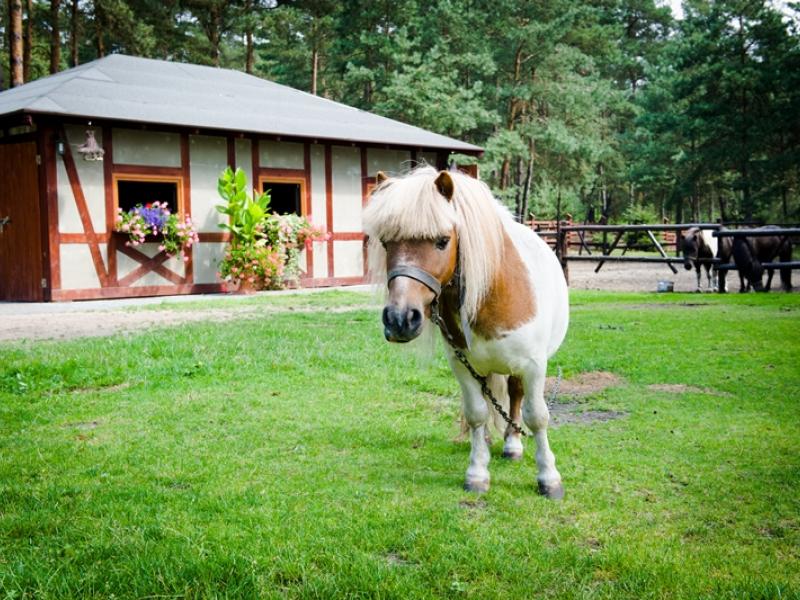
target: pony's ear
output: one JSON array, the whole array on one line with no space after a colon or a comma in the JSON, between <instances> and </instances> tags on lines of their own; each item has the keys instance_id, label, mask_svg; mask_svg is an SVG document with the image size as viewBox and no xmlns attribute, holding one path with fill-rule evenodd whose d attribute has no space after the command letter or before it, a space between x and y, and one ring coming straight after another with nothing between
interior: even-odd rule
<instances>
[{"instance_id":1,"label":"pony's ear","mask_svg":"<svg viewBox=\"0 0 800 600\"><path fill-rule=\"evenodd\" d=\"M441 195L445 197L448 201L452 200L454 192L454 184L450 174L446 171L441 171L434 182L434 184Z\"/></svg>"},{"instance_id":2,"label":"pony's ear","mask_svg":"<svg viewBox=\"0 0 800 600\"><path fill-rule=\"evenodd\" d=\"M375 180L377 185L379 185L388 180L390 178L382 171L378 171L376 174Z\"/></svg>"}]
</instances>

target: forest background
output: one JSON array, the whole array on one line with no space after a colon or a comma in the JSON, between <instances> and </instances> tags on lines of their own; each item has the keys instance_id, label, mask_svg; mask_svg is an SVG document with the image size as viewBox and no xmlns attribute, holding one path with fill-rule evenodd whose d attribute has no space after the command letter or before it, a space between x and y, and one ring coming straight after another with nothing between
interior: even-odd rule
<instances>
[{"instance_id":1,"label":"forest background","mask_svg":"<svg viewBox=\"0 0 800 600\"><path fill-rule=\"evenodd\" d=\"M118 53L233 68L479 145L487 150L479 162L481 176L518 217L548 218L569 213L576 220L623 222L750 220L792 223L800 220L800 3L772 3L766 0L686 0L679 21L665 3L650 0L114 0L2 0L0 90L111 54Z\"/></svg>"}]
</instances>

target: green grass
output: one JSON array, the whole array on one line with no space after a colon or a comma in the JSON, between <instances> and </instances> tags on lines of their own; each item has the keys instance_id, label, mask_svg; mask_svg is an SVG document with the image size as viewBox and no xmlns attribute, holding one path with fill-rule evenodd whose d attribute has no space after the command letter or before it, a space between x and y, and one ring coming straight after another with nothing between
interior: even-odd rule
<instances>
[{"instance_id":1,"label":"green grass","mask_svg":"<svg viewBox=\"0 0 800 600\"><path fill-rule=\"evenodd\" d=\"M188 325L134 336L0 345L0 597L195 598L369 597L384 598L800 598L800 295L623 294L575 292L568 340L551 362L551 373L560 365L566 376L605 369L623 378L624 384L588 397L586 409L625 411L625 418L603 423L565 425L550 432L567 493L563 503L550 502L535 494L535 467L530 450L521 464L502 461L499 441L493 447L491 492L478 498L460 490L469 446L452 441L458 430L458 388L439 352L427 367L382 340L378 309L361 309L372 297L360 294L262 297L245 302L266 306L312 302L311 312L265 312L264 318ZM653 391L646 386L658 383L696 385L711 393ZM342 303L352 310L330 311Z\"/></svg>"}]
</instances>

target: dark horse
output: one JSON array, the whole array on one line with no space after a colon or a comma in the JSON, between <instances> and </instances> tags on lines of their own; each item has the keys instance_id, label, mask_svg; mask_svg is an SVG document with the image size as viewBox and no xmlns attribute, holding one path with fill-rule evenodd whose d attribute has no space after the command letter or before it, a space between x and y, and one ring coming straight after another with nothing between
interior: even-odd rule
<instances>
[{"instance_id":1,"label":"dark horse","mask_svg":"<svg viewBox=\"0 0 800 600\"><path fill-rule=\"evenodd\" d=\"M717 287L717 277L719 276L722 291L727 291L726 271L718 271L717 267L711 262L714 258L719 258L722 264L727 264L730 260L732 252L731 239L726 237L720 238L713 237L711 230L703 230L698 227L692 227L684 235L682 242L682 252L684 260L684 266L686 270L695 269L697 278L697 292L701 292L701 266L705 267L708 284L707 291L714 291Z\"/></svg>"},{"instance_id":2,"label":"dark horse","mask_svg":"<svg viewBox=\"0 0 800 600\"><path fill-rule=\"evenodd\" d=\"M749 284L758 292L766 292L770 290L775 269L767 269L768 275L766 286L761 283L764 270L762 263L774 262L776 258L783 262L790 262L792 258L792 243L787 237L775 235L769 236L753 236L733 238L733 258L741 277L746 278ZM790 268L780 268L780 276L782 289L789 292L792 288ZM777 229L776 225L759 228L760 231L773 229Z\"/></svg>"}]
</instances>

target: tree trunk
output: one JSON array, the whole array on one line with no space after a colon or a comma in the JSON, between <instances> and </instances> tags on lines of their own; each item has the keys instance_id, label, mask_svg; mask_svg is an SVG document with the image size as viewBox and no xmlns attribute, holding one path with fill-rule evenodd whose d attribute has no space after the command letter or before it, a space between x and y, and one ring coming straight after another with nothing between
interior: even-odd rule
<instances>
[{"instance_id":1,"label":"tree trunk","mask_svg":"<svg viewBox=\"0 0 800 600\"><path fill-rule=\"evenodd\" d=\"M254 52L253 35L252 31L248 29L245 36L246 40L246 73L253 75L254 71L254 62L255 64Z\"/></svg>"},{"instance_id":2,"label":"tree trunk","mask_svg":"<svg viewBox=\"0 0 800 600\"><path fill-rule=\"evenodd\" d=\"M30 75L32 51L33 39L33 4L32 0L26 0L26 16L24 26L23 49L23 80L26 82L30 81Z\"/></svg>"},{"instance_id":3,"label":"tree trunk","mask_svg":"<svg viewBox=\"0 0 800 600\"><path fill-rule=\"evenodd\" d=\"M70 67L76 67L79 63L79 55L78 51L79 43L79 7L78 0L72 0L70 12Z\"/></svg>"},{"instance_id":4,"label":"tree trunk","mask_svg":"<svg viewBox=\"0 0 800 600\"><path fill-rule=\"evenodd\" d=\"M51 0L50 11L50 24L51 28L50 45L50 66L49 73L54 74L60 70L61 53L60 30L59 16L60 0Z\"/></svg>"},{"instance_id":5,"label":"tree trunk","mask_svg":"<svg viewBox=\"0 0 800 600\"><path fill-rule=\"evenodd\" d=\"M253 11L253 0L246 0L244 8L245 16L245 33L246 57L245 72L252 75L254 71L254 64L255 60L254 56L253 33L253 26L250 17Z\"/></svg>"},{"instance_id":6,"label":"tree trunk","mask_svg":"<svg viewBox=\"0 0 800 600\"><path fill-rule=\"evenodd\" d=\"M319 51L316 46L312 49L311 70L311 94L317 96L317 83L319 63Z\"/></svg>"},{"instance_id":7,"label":"tree trunk","mask_svg":"<svg viewBox=\"0 0 800 600\"><path fill-rule=\"evenodd\" d=\"M527 219L528 213L529 196L530 192L535 156L535 147L534 142L532 139L529 146L529 159L527 165L526 174L522 198L520 216L520 221L524 224Z\"/></svg>"},{"instance_id":8,"label":"tree trunk","mask_svg":"<svg viewBox=\"0 0 800 600\"><path fill-rule=\"evenodd\" d=\"M10 86L15 87L24 84L23 73L23 48L22 39L23 35L22 16L22 7L21 0L9 0L9 72Z\"/></svg>"},{"instance_id":9,"label":"tree trunk","mask_svg":"<svg viewBox=\"0 0 800 600\"><path fill-rule=\"evenodd\" d=\"M104 10L99 0L94 0L94 17L95 39L95 43L97 58L103 58L106 52L105 49L104 37L105 23Z\"/></svg>"}]
</instances>

